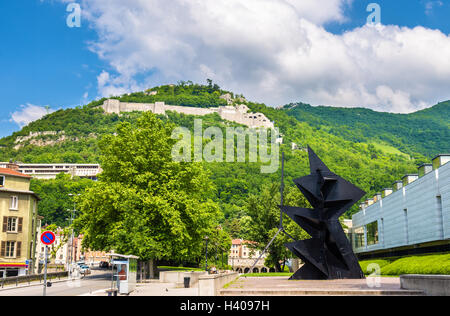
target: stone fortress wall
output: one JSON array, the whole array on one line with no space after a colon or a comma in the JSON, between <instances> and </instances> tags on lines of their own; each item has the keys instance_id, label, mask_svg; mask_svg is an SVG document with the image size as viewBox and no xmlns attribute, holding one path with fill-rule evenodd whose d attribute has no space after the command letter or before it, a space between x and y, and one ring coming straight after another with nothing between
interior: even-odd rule
<instances>
[{"instance_id":1,"label":"stone fortress wall","mask_svg":"<svg viewBox=\"0 0 450 316\"><path fill-rule=\"evenodd\" d=\"M213 108L202 108L182 106L167 105L163 102L147 103L127 103L114 99L107 99L102 106L102 107L106 113L114 113L119 114L123 112L143 111L141 112L150 111L156 114L165 114L166 111L172 111L189 115L197 115L201 116L216 113L223 119L247 126L251 128L256 128L260 127L267 128L274 128L274 124L262 113L248 113L249 109L246 105L242 104L235 106L230 105Z\"/></svg>"}]
</instances>

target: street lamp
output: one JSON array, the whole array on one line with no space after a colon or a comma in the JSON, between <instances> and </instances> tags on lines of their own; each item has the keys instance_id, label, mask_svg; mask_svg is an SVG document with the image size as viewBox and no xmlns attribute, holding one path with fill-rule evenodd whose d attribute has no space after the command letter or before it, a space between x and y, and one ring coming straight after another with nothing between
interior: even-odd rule
<instances>
[{"instance_id":1,"label":"street lamp","mask_svg":"<svg viewBox=\"0 0 450 316\"><path fill-rule=\"evenodd\" d=\"M205 271L208 272L208 242L209 238L208 236L204 236L206 237L204 238L206 243L205 256L206 259L205 264Z\"/></svg>"},{"instance_id":2,"label":"street lamp","mask_svg":"<svg viewBox=\"0 0 450 316\"><path fill-rule=\"evenodd\" d=\"M73 262L73 252L74 234L73 221L75 216L76 208L76 203L74 199L73 204L73 210L68 210L69 212L71 211L72 213L71 212L70 224L72 229L71 236L70 246L69 263L69 274L71 275L72 266ZM68 196L70 197L79 196L82 194L76 194L69 193Z\"/></svg>"},{"instance_id":3,"label":"street lamp","mask_svg":"<svg viewBox=\"0 0 450 316\"><path fill-rule=\"evenodd\" d=\"M218 249L218 245L216 241L215 246L215 262L214 260L215 265L217 265L217 261Z\"/></svg>"}]
</instances>

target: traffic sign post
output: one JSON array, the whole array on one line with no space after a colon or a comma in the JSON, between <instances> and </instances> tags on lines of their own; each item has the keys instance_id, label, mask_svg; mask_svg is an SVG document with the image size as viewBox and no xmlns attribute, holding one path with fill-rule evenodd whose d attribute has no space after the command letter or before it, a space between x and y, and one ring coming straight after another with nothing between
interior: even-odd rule
<instances>
[{"instance_id":1,"label":"traffic sign post","mask_svg":"<svg viewBox=\"0 0 450 316\"><path fill-rule=\"evenodd\" d=\"M41 242L45 245L44 262L45 260L44 273L44 281L43 296L46 296L47 282L47 264L48 250L48 246L52 244L55 241L56 237L54 233L50 231L47 231L41 234Z\"/></svg>"},{"instance_id":2,"label":"traffic sign post","mask_svg":"<svg viewBox=\"0 0 450 316\"><path fill-rule=\"evenodd\" d=\"M43 296L46 296L47 280L47 261L48 247L49 246L45 245L45 253L44 258L45 262L44 275L44 283L43 292Z\"/></svg>"}]
</instances>

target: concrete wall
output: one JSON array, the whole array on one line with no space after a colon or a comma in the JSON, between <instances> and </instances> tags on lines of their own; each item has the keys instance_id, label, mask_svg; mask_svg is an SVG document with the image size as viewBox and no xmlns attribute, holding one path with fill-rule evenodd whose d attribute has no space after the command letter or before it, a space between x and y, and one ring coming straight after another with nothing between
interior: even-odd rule
<instances>
[{"instance_id":1,"label":"concrete wall","mask_svg":"<svg viewBox=\"0 0 450 316\"><path fill-rule=\"evenodd\" d=\"M214 113L218 113L222 119L238 123L252 128L257 127L274 128L274 124L262 113L247 113L248 107L244 105L238 105L237 107L231 106L226 106L214 108L202 108L181 106L169 105L165 105L164 102L157 102L153 104L139 103L131 103L121 102L115 99L107 99L102 106L102 107L106 113L114 113L119 114L122 112L145 111L150 111L156 114L165 114L166 111L172 111L189 115L198 115L202 116Z\"/></svg>"},{"instance_id":2,"label":"concrete wall","mask_svg":"<svg viewBox=\"0 0 450 316\"><path fill-rule=\"evenodd\" d=\"M353 229L364 226L374 221L378 222L379 243L374 245L367 245L367 241L365 247L354 249L357 253L417 244L422 243L450 239L450 162L427 174L354 215L353 220ZM438 196L442 202L442 208L438 207Z\"/></svg>"},{"instance_id":3,"label":"concrete wall","mask_svg":"<svg viewBox=\"0 0 450 316\"><path fill-rule=\"evenodd\" d=\"M214 275L206 275L200 276L198 284L199 288L199 296L218 296L221 289L227 284L233 281L238 278L239 274L235 272L228 272Z\"/></svg>"},{"instance_id":4,"label":"concrete wall","mask_svg":"<svg viewBox=\"0 0 450 316\"><path fill-rule=\"evenodd\" d=\"M215 113L219 112L217 108L201 108L191 107L181 106L165 105L165 111L173 111L178 113L182 113L188 115L199 115L201 116Z\"/></svg>"},{"instance_id":5,"label":"concrete wall","mask_svg":"<svg viewBox=\"0 0 450 316\"><path fill-rule=\"evenodd\" d=\"M197 284L200 276L204 275L207 273L204 271L191 271L193 272L187 271L161 271L159 274L159 279L160 283L173 283L177 285L175 286L183 286L184 284L184 277L190 277L190 285L191 287Z\"/></svg>"},{"instance_id":6,"label":"concrete wall","mask_svg":"<svg viewBox=\"0 0 450 316\"><path fill-rule=\"evenodd\" d=\"M424 291L425 294L431 296L450 296L450 275L401 275L400 278L401 288L408 290L419 290Z\"/></svg>"}]
</instances>

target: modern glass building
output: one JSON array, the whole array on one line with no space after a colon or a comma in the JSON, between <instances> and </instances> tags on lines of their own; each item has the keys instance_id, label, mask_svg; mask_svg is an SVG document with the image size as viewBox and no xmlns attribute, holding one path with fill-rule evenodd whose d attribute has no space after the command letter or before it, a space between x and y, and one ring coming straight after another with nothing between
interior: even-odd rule
<instances>
[{"instance_id":1,"label":"modern glass building","mask_svg":"<svg viewBox=\"0 0 450 316\"><path fill-rule=\"evenodd\" d=\"M394 182L393 187L384 190L360 205L361 211L353 215L352 222L351 239L354 251L360 259L431 252L450 251L450 162L450 155L439 155L433 159L433 163L420 166L417 174L409 174L404 176L401 181Z\"/></svg>"}]
</instances>

